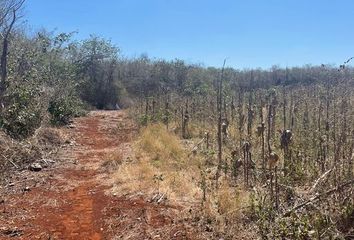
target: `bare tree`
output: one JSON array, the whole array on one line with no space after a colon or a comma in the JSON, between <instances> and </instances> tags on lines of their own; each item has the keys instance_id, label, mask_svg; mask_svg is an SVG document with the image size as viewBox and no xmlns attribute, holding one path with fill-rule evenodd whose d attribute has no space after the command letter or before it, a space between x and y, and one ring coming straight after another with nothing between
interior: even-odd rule
<instances>
[{"instance_id":1,"label":"bare tree","mask_svg":"<svg viewBox=\"0 0 354 240\"><path fill-rule=\"evenodd\" d=\"M222 111L223 91L223 83L224 71L226 62L226 58L223 63L223 67L222 68L221 73L218 84L217 95L217 99L218 119L218 144L218 163L216 175L216 182L218 182L218 179L220 175L220 173L222 162Z\"/></svg>"},{"instance_id":2,"label":"bare tree","mask_svg":"<svg viewBox=\"0 0 354 240\"><path fill-rule=\"evenodd\" d=\"M19 11L21 10L25 0L0 0L0 31L2 42L2 51L0 59L0 99L1 99L6 89L7 67L7 60L9 49L9 38L16 22L21 16L18 15Z\"/></svg>"}]
</instances>

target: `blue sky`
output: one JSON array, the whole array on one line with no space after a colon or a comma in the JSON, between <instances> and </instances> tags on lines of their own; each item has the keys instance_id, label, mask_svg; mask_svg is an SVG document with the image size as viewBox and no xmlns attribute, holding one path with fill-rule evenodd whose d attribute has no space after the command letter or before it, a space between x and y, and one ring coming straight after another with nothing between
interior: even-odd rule
<instances>
[{"instance_id":1,"label":"blue sky","mask_svg":"<svg viewBox=\"0 0 354 240\"><path fill-rule=\"evenodd\" d=\"M202 63L206 66L221 66L224 58L227 58L227 65L236 68L253 68L257 67L268 68L276 64L282 66L301 66L305 64L317 64L326 63L339 65L348 58L354 55L354 0L205 0L49 0L27 0L26 9L26 18L33 31L43 28L64 32L79 31L76 37L80 39L88 37L92 33L109 39L121 49L123 55L130 57L138 56L143 53L153 58L173 59L177 58L185 60L190 63Z\"/></svg>"}]
</instances>

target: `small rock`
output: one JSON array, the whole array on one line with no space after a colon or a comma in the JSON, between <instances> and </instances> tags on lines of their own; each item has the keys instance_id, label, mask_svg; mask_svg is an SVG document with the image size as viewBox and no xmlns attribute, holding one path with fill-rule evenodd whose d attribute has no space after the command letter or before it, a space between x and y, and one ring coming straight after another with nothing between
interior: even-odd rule
<instances>
[{"instance_id":1,"label":"small rock","mask_svg":"<svg viewBox=\"0 0 354 240\"><path fill-rule=\"evenodd\" d=\"M36 172L41 171L42 170L42 166L38 163L34 163L29 166L29 170Z\"/></svg>"},{"instance_id":2,"label":"small rock","mask_svg":"<svg viewBox=\"0 0 354 240\"><path fill-rule=\"evenodd\" d=\"M207 225L205 228L205 231L210 232L214 231L213 230L210 226Z\"/></svg>"},{"instance_id":3,"label":"small rock","mask_svg":"<svg viewBox=\"0 0 354 240\"><path fill-rule=\"evenodd\" d=\"M14 229L1 229L1 230L0 234L1 233L7 236L12 237L17 237L23 235L23 231L16 228Z\"/></svg>"},{"instance_id":4,"label":"small rock","mask_svg":"<svg viewBox=\"0 0 354 240\"><path fill-rule=\"evenodd\" d=\"M28 192L32 190L27 186L27 188L26 186L23 190L24 192Z\"/></svg>"}]
</instances>

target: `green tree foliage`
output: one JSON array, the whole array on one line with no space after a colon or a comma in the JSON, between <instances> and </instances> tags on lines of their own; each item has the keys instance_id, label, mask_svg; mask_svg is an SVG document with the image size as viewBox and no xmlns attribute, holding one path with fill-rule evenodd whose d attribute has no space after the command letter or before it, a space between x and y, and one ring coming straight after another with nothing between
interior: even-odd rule
<instances>
[{"instance_id":1,"label":"green tree foliage","mask_svg":"<svg viewBox=\"0 0 354 240\"><path fill-rule=\"evenodd\" d=\"M5 25L0 25L7 34L6 45L6 52L2 50L6 59L2 65L6 64L5 81L1 81L0 102L0 124L11 136L22 138L31 135L44 119L50 119L50 123L65 124L69 122L71 118L82 113L83 103L99 109L115 109L119 106L126 106L139 99L139 102L151 102L146 106L154 109L154 99L162 98L169 99L173 96L178 96L195 101L199 99L205 104L212 104L213 100L207 101L205 97L214 98L221 69L194 64L189 64L179 59L168 61L160 59L151 59L145 55L137 58L127 59L121 57L119 48L110 41L94 35L83 41L72 41L74 33L64 33L56 34L44 30L30 35L24 30L16 29L16 24L8 31ZM336 67L326 66L308 66L283 69L275 66L270 69L237 70L232 68L225 68L223 79L225 99L228 101L238 93L260 89L269 89L277 86L323 84L334 85L343 79L351 79L354 69L346 67L339 72ZM10 7L21 8L22 1L9 1L18 5L0 5L0 10ZM14 15L7 15L6 22L14 19ZM163 112L168 112L171 106L165 106ZM0 42L4 42L5 38L0 36Z\"/></svg>"},{"instance_id":2,"label":"green tree foliage","mask_svg":"<svg viewBox=\"0 0 354 240\"><path fill-rule=\"evenodd\" d=\"M60 34L55 37L52 33L40 32L32 37L28 37L25 33L18 31L13 36L10 47L11 50L8 56L8 66L7 87L3 99L3 106L0 117L1 121L1 126L12 136L18 138L24 138L29 136L41 125L42 121L49 112L52 122L60 123L65 123L79 112L80 102L77 91L76 65L70 63L71 53L71 44L70 39L73 34ZM50 106L50 112L46 111Z\"/></svg>"},{"instance_id":3,"label":"green tree foliage","mask_svg":"<svg viewBox=\"0 0 354 240\"><path fill-rule=\"evenodd\" d=\"M41 97L40 90L35 86L16 85L10 88L5 96L7 104L5 111L3 111L1 120L0 121L0 125L13 137L22 139L27 137L33 134L36 129L41 125L42 118Z\"/></svg>"},{"instance_id":4,"label":"green tree foliage","mask_svg":"<svg viewBox=\"0 0 354 240\"><path fill-rule=\"evenodd\" d=\"M79 53L78 68L78 74L82 79L80 94L83 100L96 107L99 109L113 109L119 101L119 95L122 90L119 83L118 68L118 57L119 49L113 45L110 41L105 40L96 36L92 36L88 39L78 44Z\"/></svg>"}]
</instances>

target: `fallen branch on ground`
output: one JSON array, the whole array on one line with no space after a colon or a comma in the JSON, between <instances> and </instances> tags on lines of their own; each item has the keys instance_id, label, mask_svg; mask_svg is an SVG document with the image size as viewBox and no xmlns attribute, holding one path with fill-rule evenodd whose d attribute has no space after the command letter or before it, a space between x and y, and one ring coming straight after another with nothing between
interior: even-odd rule
<instances>
[{"instance_id":1,"label":"fallen branch on ground","mask_svg":"<svg viewBox=\"0 0 354 240\"><path fill-rule=\"evenodd\" d=\"M334 167L327 171L318 178L313 185L310 190L311 193L315 192L316 189L319 184L324 181L329 174L336 168Z\"/></svg>"},{"instance_id":2,"label":"fallen branch on ground","mask_svg":"<svg viewBox=\"0 0 354 240\"><path fill-rule=\"evenodd\" d=\"M314 202L325 196L330 195L340 190L345 187L354 183L354 179L340 185L325 192L321 194L316 195L312 197L308 200L303 203L296 206L282 215L283 217L287 217L293 212Z\"/></svg>"},{"instance_id":3,"label":"fallen branch on ground","mask_svg":"<svg viewBox=\"0 0 354 240\"><path fill-rule=\"evenodd\" d=\"M14 167L18 169L19 168L14 162L9 159L8 158L8 162L10 162Z\"/></svg>"},{"instance_id":4,"label":"fallen branch on ground","mask_svg":"<svg viewBox=\"0 0 354 240\"><path fill-rule=\"evenodd\" d=\"M188 157L193 153L196 151L197 151L197 150L201 144L205 141L205 138L204 138L198 142L192 149L191 153L189 153Z\"/></svg>"}]
</instances>

